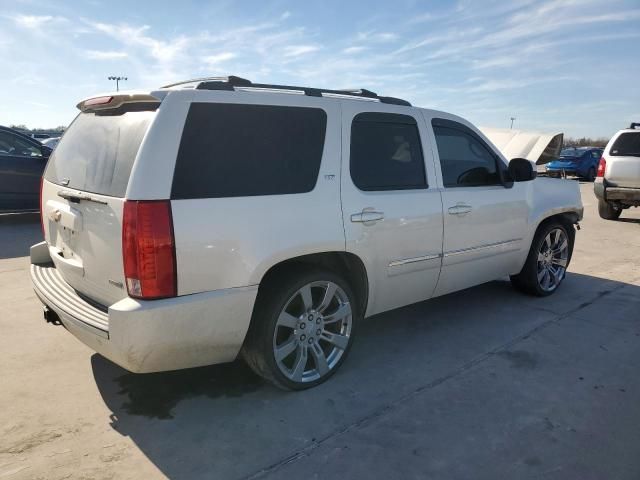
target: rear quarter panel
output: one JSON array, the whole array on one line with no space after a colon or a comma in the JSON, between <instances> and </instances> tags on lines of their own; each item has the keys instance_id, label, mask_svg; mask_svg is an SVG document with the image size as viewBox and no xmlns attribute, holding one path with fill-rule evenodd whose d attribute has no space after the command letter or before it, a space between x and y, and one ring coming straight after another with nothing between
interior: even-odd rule
<instances>
[{"instance_id":1,"label":"rear quarter panel","mask_svg":"<svg viewBox=\"0 0 640 480\"><path fill-rule=\"evenodd\" d=\"M311 192L298 194L224 198L171 200L176 246L179 295L259 284L267 270L281 261L302 255L330 251L344 251L345 247L340 200L340 102L319 98L301 98L296 95L290 95L247 92L208 92L198 92L197 102L240 103L316 107L324 109L327 115L327 128L320 170L315 187ZM178 144L170 150L174 163Z\"/></svg>"}]
</instances>

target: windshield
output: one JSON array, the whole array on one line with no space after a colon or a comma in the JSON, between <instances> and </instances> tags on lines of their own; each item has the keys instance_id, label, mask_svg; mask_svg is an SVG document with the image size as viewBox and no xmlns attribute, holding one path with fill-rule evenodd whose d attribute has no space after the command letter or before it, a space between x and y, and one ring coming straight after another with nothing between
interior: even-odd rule
<instances>
[{"instance_id":1,"label":"windshield","mask_svg":"<svg viewBox=\"0 0 640 480\"><path fill-rule=\"evenodd\" d=\"M625 133L622 133L615 141L610 150L610 156L640 156L640 132L637 133L633 132L629 132Z\"/></svg>"},{"instance_id":2,"label":"windshield","mask_svg":"<svg viewBox=\"0 0 640 480\"><path fill-rule=\"evenodd\" d=\"M134 111L116 115L110 115L91 113L83 113L79 114L61 139L49 161L44 176L46 180L78 190L118 197L124 197L133 164L143 138L156 112L152 111Z\"/></svg>"},{"instance_id":3,"label":"windshield","mask_svg":"<svg viewBox=\"0 0 640 480\"><path fill-rule=\"evenodd\" d=\"M560 154L561 157L573 157L582 155L583 152L584 154L585 149L582 149L574 147L570 147L562 150Z\"/></svg>"}]
</instances>

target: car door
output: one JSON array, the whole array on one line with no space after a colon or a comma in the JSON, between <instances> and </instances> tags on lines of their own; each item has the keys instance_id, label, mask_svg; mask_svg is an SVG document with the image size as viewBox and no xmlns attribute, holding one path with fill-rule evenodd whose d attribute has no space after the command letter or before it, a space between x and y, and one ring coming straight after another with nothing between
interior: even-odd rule
<instances>
[{"instance_id":1,"label":"car door","mask_svg":"<svg viewBox=\"0 0 640 480\"><path fill-rule=\"evenodd\" d=\"M428 143L423 119L417 110L370 102L346 101L342 105L343 113L341 195L347 251L353 253L363 260L368 273L369 293L367 316L432 297L440 270L443 228L441 197L435 181L435 168L431 147Z\"/></svg>"},{"instance_id":2,"label":"car door","mask_svg":"<svg viewBox=\"0 0 640 480\"><path fill-rule=\"evenodd\" d=\"M525 188L522 184L505 181L507 166L498 153L475 128L456 119L426 117L432 126L438 161L436 165L442 184L442 193L444 225L443 264L435 295L441 295L492 280L513 272L521 258L520 250L523 246L523 238L527 223L528 211Z\"/></svg>"},{"instance_id":3,"label":"car door","mask_svg":"<svg viewBox=\"0 0 640 480\"><path fill-rule=\"evenodd\" d=\"M40 180L46 163L47 156L43 154L42 149L37 144L3 129L0 133L0 210L9 210L38 209Z\"/></svg>"}]
</instances>

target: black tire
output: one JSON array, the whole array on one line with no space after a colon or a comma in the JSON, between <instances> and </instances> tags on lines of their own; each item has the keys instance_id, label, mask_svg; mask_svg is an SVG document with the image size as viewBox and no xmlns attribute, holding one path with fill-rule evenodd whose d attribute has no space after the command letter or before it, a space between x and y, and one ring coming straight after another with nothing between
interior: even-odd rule
<instances>
[{"instance_id":1,"label":"black tire","mask_svg":"<svg viewBox=\"0 0 640 480\"><path fill-rule=\"evenodd\" d=\"M353 342L354 335L360 316L358 303L351 287L344 279L330 271L309 267L297 267L289 269L268 279L266 284L261 287L255 305L250 327L242 351L242 355L249 366L259 375L281 389L288 390L304 390L315 386L329 379L339 368L345 360ZM332 282L340 287L347 296L351 309L351 327L348 343L336 364L326 373L315 381L294 381L287 377L280 369L276 360L274 350L274 335L276 331L278 318L285 307L302 287L315 282Z\"/></svg>"},{"instance_id":2,"label":"black tire","mask_svg":"<svg viewBox=\"0 0 640 480\"><path fill-rule=\"evenodd\" d=\"M588 171L586 176L586 180L590 182L594 182L596 177L596 171L594 167L591 167Z\"/></svg>"},{"instance_id":3,"label":"black tire","mask_svg":"<svg viewBox=\"0 0 640 480\"><path fill-rule=\"evenodd\" d=\"M527 294L540 297L547 296L555 292L561 284L571 259L575 238L575 230L570 224L554 219L541 223L536 232L528 255L522 270L517 274L510 277L511 282L514 287L520 291ZM540 284L538 277L538 254L547 235L553 230L558 228L564 231L568 240L568 255L567 262L563 276L558 285L551 291L545 290Z\"/></svg>"},{"instance_id":4,"label":"black tire","mask_svg":"<svg viewBox=\"0 0 640 480\"><path fill-rule=\"evenodd\" d=\"M604 201L606 200L598 199L598 211L601 218L608 220L616 220L621 216L622 209L617 208L609 202Z\"/></svg>"}]
</instances>

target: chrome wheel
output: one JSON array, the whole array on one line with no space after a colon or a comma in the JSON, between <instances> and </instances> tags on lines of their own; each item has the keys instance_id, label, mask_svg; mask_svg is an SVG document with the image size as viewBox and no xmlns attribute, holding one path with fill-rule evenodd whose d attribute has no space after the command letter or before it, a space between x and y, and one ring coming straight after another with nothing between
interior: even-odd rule
<instances>
[{"instance_id":1,"label":"chrome wheel","mask_svg":"<svg viewBox=\"0 0 640 480\"><path fill-rule=\"evenodd\" d=\"M566 232L558 227L549 232L542 243L537 256L537 277L540 288L546 292L550 292L556 289L561 282L565 275L568 262L569 250L569 243Z\"/></svg>"},{"instance_id":2,"label":"chrome wheel","mask_svg":"<svg viewBox=\"0 0 640 480\"><path fill-rule=\"evenodd\" d=\"M279 370L290 380L296 382L312 382L324 376L336 366L347 349L352 329L352 312L348 297L343 289L335 283L328 281L316 281L303 286L287 301L278 318L273 337L273 354Z\"/></svg>"}]
</instances>

